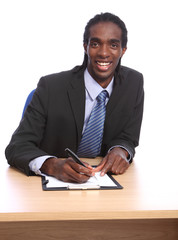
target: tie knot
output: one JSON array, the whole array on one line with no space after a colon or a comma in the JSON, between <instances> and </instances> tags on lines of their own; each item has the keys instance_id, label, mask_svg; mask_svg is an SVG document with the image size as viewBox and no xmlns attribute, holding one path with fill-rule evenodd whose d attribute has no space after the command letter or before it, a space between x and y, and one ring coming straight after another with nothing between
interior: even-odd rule
<instances>
[{"instance_id":1,"label":"tie knot","mask_svg":"<svg viewBox=\"0 0 178 240\"><path fill-rule=\"evenodd\" d=\"M100 101L105 101L106 97L108 96L108 92L105 90L104 90L97 96L97 100Z\"/></svg>"}]
</instances>

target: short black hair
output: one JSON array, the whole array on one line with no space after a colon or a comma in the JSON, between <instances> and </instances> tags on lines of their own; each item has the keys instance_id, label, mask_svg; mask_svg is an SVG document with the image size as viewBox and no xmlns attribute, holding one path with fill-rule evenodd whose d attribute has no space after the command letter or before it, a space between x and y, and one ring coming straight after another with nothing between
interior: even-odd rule
<instances>
[{"instance_id":1,"label":"short black hair","mask_svg":"<svg viewBox=\"0 0 178 240\"><path fill-rule=\"evenodd\" d=\"M90 35L90 30L91 26L95 25L101 22L111 22L117 25L122 31L122 35L121 44L122 48L126 47L127 45L127 29L124 22L117 16L113 14L106 12L107 13L103 13L95 15L92 19L90 19L85 28L84 34L83 37L83 43L88 44L89 39Z\"/></svg>"},{"instance_id":2,"label":"short black hair","mask_svg":"<svg viewBox=\"0 0 178 240\"><path fill-rule=\"evenodd\" d=\"M128 38L127 35L127 29L124 22L117 16L111 13L107 12L105 13L103 13L95 15L92 19L89 20L85 28L85 30L83 36L83 42L84 44L88 44L90 36L90 30L91 26L93 26L101 22L111 22L115 24L122 30L121 43L122 48L125 48L127 45ZM86 53L84 55L84 59L82 64L79 69L87 67L88 57ZM121 62L121 58L116 68L116 72L120 73L119 72Z\"/></svg>"}]
</instances>

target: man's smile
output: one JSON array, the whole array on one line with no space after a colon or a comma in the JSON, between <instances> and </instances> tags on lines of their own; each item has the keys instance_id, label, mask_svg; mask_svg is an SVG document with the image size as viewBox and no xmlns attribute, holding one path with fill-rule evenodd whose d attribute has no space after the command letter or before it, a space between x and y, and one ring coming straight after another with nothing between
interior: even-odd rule
<instances>
[{"instance_id":1,"label":"man's smile","mask_svg":"<svg viewBox=\"0 0 178 240\"><path fill-rule=\"evenodd\" d=\"M104 62L96 61L97 66L100 70L104 70L104 71L108 70L112 63L111 61L107 62Z\"/></svg>"}]
</instances>

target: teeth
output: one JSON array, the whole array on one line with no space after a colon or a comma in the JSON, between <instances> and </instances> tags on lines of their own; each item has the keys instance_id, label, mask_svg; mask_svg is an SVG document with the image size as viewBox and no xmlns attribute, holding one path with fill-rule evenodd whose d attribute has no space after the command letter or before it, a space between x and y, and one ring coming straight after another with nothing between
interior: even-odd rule
<instances>
[{"instance_id":1,"label":"teeth","mask_svg":"<svg viewBox=\"0 0 178 240\"><path fill-rule=\"evenodd\" d=\"M111 63L108 62L96 62L101 66L107 66Z\"/></svg>"}]
</instances>

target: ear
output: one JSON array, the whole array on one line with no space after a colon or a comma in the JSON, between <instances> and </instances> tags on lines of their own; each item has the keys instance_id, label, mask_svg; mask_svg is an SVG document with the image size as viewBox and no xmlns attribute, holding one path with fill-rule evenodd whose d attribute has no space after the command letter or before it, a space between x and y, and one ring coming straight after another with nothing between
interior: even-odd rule
<instances>
[{"instance_id":1,"label":"ear","mask_svg":"<svg viewBox=\"0 0 178 240\"><path fill-rule=\"evenodd\" d=\"M127 49L127 47L124 47L122 50L121 58L123 55L124 55Z\"/></svg>"},{"instance_id":2,"label":"ear","mask_svg":"<svg viewBox=\"0 0 178 240\"><path fill-rule=\"evenodd\" d=\"M83 45L85 53L87 54L87 46L88 46L85 42Z\"/></svg>"}]
</instances>

